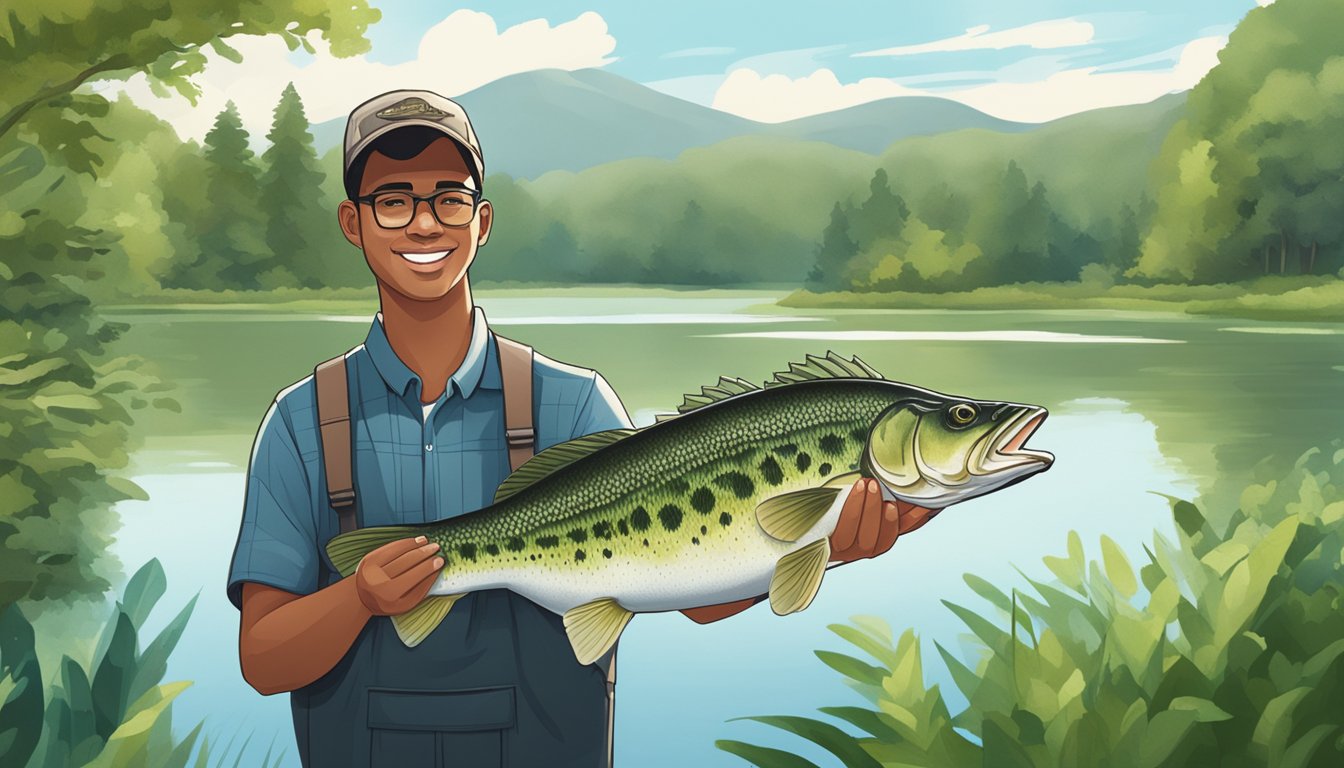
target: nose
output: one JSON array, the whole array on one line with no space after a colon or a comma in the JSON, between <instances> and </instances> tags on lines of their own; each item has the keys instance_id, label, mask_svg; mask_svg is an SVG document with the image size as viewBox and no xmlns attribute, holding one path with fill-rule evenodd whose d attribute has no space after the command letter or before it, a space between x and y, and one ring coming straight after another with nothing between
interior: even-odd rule
<instances>
[{"instance_id":1,"label":"nose","mask_svg":"<svg viewBox=\"0 0 1344 768\"><path fill-rule=\"evenodd\" d=\"M443 234L443 227L439 223L430 207L430 201L416 200L411 222L406 227L406 233L411 236L425 238L433 238ZM422 212L421 204L425 205Z\"/></svg>"}]
</instances>

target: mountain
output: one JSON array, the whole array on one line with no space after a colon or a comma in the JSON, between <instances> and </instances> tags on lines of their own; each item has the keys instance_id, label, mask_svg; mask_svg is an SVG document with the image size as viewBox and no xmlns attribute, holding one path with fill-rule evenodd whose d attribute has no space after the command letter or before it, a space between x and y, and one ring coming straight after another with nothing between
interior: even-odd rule
<instances>
[{"instance_id":1,"label":"mountain","mask_svg":"<svg viewBox=\"0 0 1344 768\"><path fill-rule=\"evenodd\" d=\"M875 155L899 139L971 128L1008 132L1027 130L1034 126L999 120L957 102L929 97L893 98L778 124L756 122L668 95L603 70L590 69L576 71L542 70L507 76L455 98L467 108L482 143L488 173L503 172L515 177L534 178L553 170L578 171L616 160L639 157L673 159L689 148L710 145L736 136L765 135L826 143ZM338 118L312 126L319 154L341 143L346 120Z\"/></svg>"}]
</instances>

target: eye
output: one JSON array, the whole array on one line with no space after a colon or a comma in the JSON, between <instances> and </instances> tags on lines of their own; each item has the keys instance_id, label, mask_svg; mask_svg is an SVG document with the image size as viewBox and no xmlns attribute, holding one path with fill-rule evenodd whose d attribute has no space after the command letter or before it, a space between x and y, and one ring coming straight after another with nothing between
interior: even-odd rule
<instances>
[{"instance_id":1,"label":"eye","mask_svg":"<svg viewBox=\"0 0 1344 768\"><path fill-rule=\"evenodd\" d=\"M968 403L959 403L952 406L948 411L949 420L952 425L960 427L967 426L975 420L977 413L976 409Z\"/></svg>"}]
</instances>

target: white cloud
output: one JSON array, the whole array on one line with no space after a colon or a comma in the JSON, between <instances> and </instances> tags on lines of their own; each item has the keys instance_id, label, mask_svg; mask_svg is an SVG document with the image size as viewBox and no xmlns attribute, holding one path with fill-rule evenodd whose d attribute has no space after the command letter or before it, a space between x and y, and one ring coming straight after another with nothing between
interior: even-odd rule
<instances>
[{"instance_id":1,"label":"white cloud","mask_svg":"<svg viewBox=\"0 0 1344 768\"><path fill-rule=\"evenodd\" d=\"M1092 24L1071 19L1055 19L992 32L989 25L982 25L970 28L962 35L919 44L882 49L854 54L855 57L890 56L903 56L927 53L992 49L996 50L1023 46L1038 49L1062 48L1083 45L1093 40L1095 32Z\"/></svg>"},{"instance_id":2,"label":"white cloud","mask_svg":"<svg viewBox=\"0 0 1344 768\"><path fill-rule=\"evenodd\" d=\"M1000 81L960 88L940 89L912 88L884 78L867 78L851 84L841 84L831 70L821 68L810 75L796 79L781 75L763 76L751 69L734 70L717 90L712 107L762 122L777 122L827 112L894 96L934 96L958 101L999 118L1024 122L1042 122L1087 110L1127 104L1145 103L1168 93L1190 89L1217 63L1217 53L1226 43L1226 36L1199 38L1185 45L1172 68L1140 71L1099 71L1099 67L1067 69L1027 82Z\"/></svg>"},{"instance_id":3,"label":"white cloud","mask_svg":"<svg viewBox=\"0 0 1344 768\"><path fill-rule=\"evenodd\" d=\"M886 78L866 78L850 84L841 84L830 69L820 69L807 76L795 79L782 75L770 75L763 77L755 70L743 68L731 72L716 92L712 104L714 108L760 122L774 123L836 110L889 97L922 94Z\"/></svg>"},{"instance_id":4,"label":"white cloud","mask_svg":"<svg viewBox=\"0 0 1344 768\"><path fill-rule=\"evenodd\" d=\"M310 38L318 54L296 65L282 41L275 37L239 37L229 42L244 55L242 63L234 64L208 51L209 65L195 80L203 91L195 108L182 98L161 99L153 95L142 75L104 91L110 95L124 89L134 101L172 123L182 137L201 140L228 99L236 103L246 128L255 138L269 131L273 109L285 85L292 80L304 103L307 116L314 123L345 116L357 104L380 93L401 88L424 88L452 97L511 74L547 68L570 70L601 67L615 60L609 57L616 43L601 15L590 11L552 27L544 18L527 21L499 31L494 19L486 13L459 9L428 29L421 38L415 59L394 66L371 61L364 55L336 59L315 33Z\"/></svg>"}]
</instances>

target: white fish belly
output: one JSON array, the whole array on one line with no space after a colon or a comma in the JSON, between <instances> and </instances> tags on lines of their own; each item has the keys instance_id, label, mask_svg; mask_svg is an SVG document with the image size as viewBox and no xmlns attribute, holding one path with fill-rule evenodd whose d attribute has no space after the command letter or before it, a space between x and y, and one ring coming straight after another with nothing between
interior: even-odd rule
<instances>
[{"instance_id":1,"label":"white fish belly","mask_svg":"<svg viewBox=\"0 0 1344 768\"><path fill-rule=\"evenodd\" d=\"M617 553L610 559L588 560L580 564L518 566L477 573L443 574L430 594L454 594L505 587L558 614L597 599L611 597L632 612L658 612L731 602L767 593L778 559L832 533L847 493L840 493L823 517L796 542L783 542L768 536L752 521L720 536L706 537L699 546L686 546L674 554Z\"/></svg>"}]
</instances>

